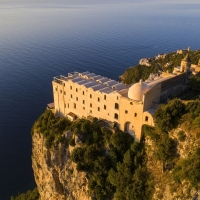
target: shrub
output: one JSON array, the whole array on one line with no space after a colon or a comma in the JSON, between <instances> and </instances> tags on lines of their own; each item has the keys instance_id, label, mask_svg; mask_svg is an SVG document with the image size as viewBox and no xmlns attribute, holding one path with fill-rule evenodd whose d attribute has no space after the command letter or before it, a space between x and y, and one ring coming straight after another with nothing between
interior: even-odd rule
<instances>
[{"instance_id":1,"label":"shrub","mask_svg":"<svg viewBox=\"0 0 200 200\"><path fill-rule=\"evenodd\" d=\"M75 146L75 139L74 138L70 138L69 141L69 145L71 146Z\"/></svg>"},{"instance_id":2,"label":"shrub","mask_svg":"<svg viewBox=\"0 0 200 200\"><path fill-rule=\"evenodd\" d=\"M37 188L36 188L32 190L28 190L26 193L20 194L17 196L16 197L12 196L11 199L12 200L39 200L39 193Z\"/></svg>"},{"instance_id":3,"label":"shrub","mask_svg":"<svg viewBox=\"0 0 200 200\"><path fill-rule=\"evenodd\" d=\"M178 137L179 141L184 142L186 137L185 132L183 131L179 131L177 135L178 135Z\"/></svg>"}]
</instances>

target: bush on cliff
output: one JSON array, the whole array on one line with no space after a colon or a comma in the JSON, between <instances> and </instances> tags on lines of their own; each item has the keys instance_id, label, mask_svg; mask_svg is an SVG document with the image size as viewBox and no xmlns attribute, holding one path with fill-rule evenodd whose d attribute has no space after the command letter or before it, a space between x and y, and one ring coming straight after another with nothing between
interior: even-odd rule
<instances>
[{"instance_id":1,"label":"bush on cliff","mask_svg":"<svg viewBox=\"0 0 200 200\"><path fill-rule=\"evenodd\" d=\"M11 199L12 200L39 200L39 193L36 187L34 190L28 190L26 193L20 194L17 196L16 197L12 196Z\"/></svg>"},{"instance_id":2,"label":"bush on cliff","mask_svg":"<svg viewBox=\"0 0 200 200\"><path fill-rule=\"evenodd\" d=\"M175 167L173 171L173 176L175 181L179 183L180 183L186 180L189 181L190 184L197 189L199 189L200 187L200 152L200 148L198 147L197 147L192 155L186 159L180 159Z\"/></svg>"},{"instance_id":3,"label":"bush on cliff","mask_svg":"<svg viewBox=\"0 0 200 200\"><path fill-rule=\"evenodd\" d=\"M67 119L63 117L57 117L53 114L51 110L46 110L39 118L34 126L46 139L46 146L47 148L51 148L53 145L56 139L59 141L62 141L62 135L64 131L69 129L71 124L71 122Z\"/></svg>"},{"instance_id":4,"label":"bush on cliff","mask_svg":"<svg viewBox=\"0 0 200 200\"><path fill-rule=\"evenodd\" d=\"M180 120L182 115L185 111L185 106L180 99L174 99L167 104L160 105L162 106L156 110L153 117L154 117L154 121L156 126L160 131L168 133L166 132L168 132L174 128L176 128L179 123Z\"/></svg>"},{"instance_id":5,"label":"bush on cliff","mask_svg":"<svg viewBox=\"0 0 200 200\"><path fill-rule=\"evenodd\" d=\"M118 130L113 133L108 129L104 127L100 128L99 123L95 121L91 122L81 119L76 122L72 125L77 134L82 135L82 145L74 149L71 154L71 158L77 165L76 167L78 171L85 171L89 180L88 184L91 194L93 194L97 200L101 200L112 199L114 194L116 199L126 199L151 199L153 189L151 184L147 181L150 176L146 167L146 156L143 142L139 143L134 142L134 139L128 134Z\"/></svg>"}]
</instances>

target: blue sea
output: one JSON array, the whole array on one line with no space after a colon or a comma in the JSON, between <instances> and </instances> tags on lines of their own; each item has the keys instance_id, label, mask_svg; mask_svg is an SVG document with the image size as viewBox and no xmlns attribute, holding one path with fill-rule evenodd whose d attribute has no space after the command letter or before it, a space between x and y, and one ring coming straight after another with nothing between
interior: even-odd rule
<instances>
[{"instance_id":1,"label":"blue sea","mask_svg":"<svg viewBox=\"0 0 200 200\"><path fill-rule=\"evenodd\" d=\"M153 57L160 53L174 52L178 49L185 49L190 46L191 50L200 49L200 28L199 24L200 18L200 1L185 0L181 1L122 0L92 1L72 1L68 0L46 1L0 0L0 200L7 200L11 196L35 187L34 179L31 164L31 129L34 122L44 111L47 103L53 102L52 89L52 77L59 75L65 75L69 72L78 71L82 72L87 70L116 80L128 68L137 64L140 58L147 57Z\"/></svg>"}]
</instances>

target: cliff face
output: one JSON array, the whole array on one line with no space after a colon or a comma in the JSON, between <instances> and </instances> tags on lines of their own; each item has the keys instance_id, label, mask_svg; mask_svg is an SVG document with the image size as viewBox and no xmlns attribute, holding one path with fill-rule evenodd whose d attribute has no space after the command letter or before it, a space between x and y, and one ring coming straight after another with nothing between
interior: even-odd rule
<instances>
[{"instance_id":1,"label":"cliff face","mask_svg":"<svg viewBox=\"0 0 200 200\"><path fill-rule=\"evenodd\" d=\"M154 179L154 184L155 189L153 197L153 199L158 200L163 199L161 200L166 200L173 199L180 200L184 199L191 200L199 200L200 198L200 191L191 186L189 182L185 180L185 181L179 184L175 183L174 179L173 178L172 170L167 170L165 165L161 162L156 159L155 158L155 151L156 147L155 142L146 137L146 151L148 159L147 166L149 172L153 175ZM190 133L185 132L185 140L181 142L178 138L178 132L185 130L183 129L179 127L179 128L173 130L169 133L170 137L176 140L177 142L177 155L178 153L180 159L191 157L189 156L196 150L194 149L200 145L200 139Z\"/></svg>"},{"instance_id":2,"label":"cliff face","mask_svg":"<svg viewBox=\"0 0 200 200\"><path fill-rule=\"evenodd\" d=\"M88 194L87 182L86 174L82 172L77 172L75 164L69 159L70 152L72 151L72 147L68 147L67 145L62 143L58 144L56 148L51 148L50 150L45 147L45 140L43 136L39 133L35 132L32 137L32 165L34 173L35 180L42 200L85 200L91 200L91 198Z\"/></svg>"}]
</instances>

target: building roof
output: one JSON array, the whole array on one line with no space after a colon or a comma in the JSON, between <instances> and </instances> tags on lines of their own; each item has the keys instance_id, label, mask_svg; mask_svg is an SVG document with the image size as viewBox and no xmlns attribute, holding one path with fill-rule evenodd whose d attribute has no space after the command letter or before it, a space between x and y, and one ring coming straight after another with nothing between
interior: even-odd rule
<instances>
[{"instance_id":1,"label":"building roof","mask_svg":"<svg viewBox=\"0 0 200 200\"><path fill-rule=\"evenodd\" d=\"M79 72L68 73L68 75L67 77L63 76L62 75L58 77L54 77L54 81L58 82L62 85L62 81L67 81L71 80L71 81L80 85L84 85L86 88L90 88L96 91L102 92L108 94L113 92L117 92L128 87L124 84L100 75L96 75L95 73L91 73L87 71L86 72L78 73Z\"/></svg>"},{"instance_id":2,"label":"building roof","mask_svg":"<svg viewBox=\"0 0 200 200\"><path fill-rule=\"evenodd\" d=\"M47 107L50 109L54 108L54 102L47 104Z\"/></svg>"},{"instance_id":3,"label":"building roof","mask_svg":"<svg viewBox=\"0 0 200 200\"><path fill-rule=\"evenodd\" d=\"M76 114L72 113L74 112L70 112L66 115L69 116L70 116L74 118L75 116L76 118Z\"/></svg>"}]
</instances>

